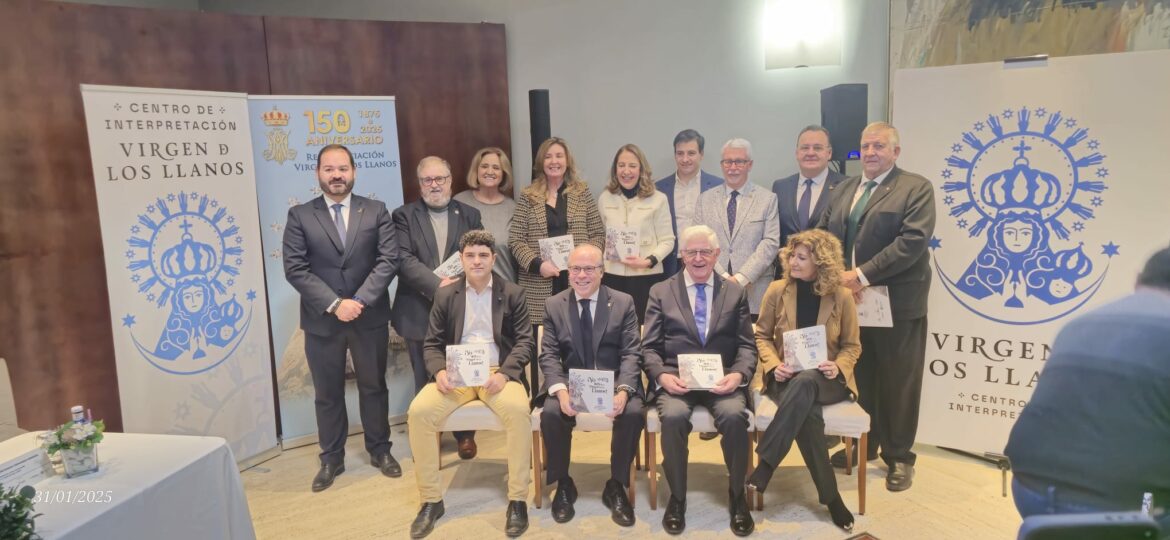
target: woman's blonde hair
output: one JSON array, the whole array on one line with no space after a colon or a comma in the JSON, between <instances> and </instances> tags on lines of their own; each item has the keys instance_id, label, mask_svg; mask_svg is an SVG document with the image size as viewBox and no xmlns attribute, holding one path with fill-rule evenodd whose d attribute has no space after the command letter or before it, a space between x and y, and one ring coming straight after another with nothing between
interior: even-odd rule
<instances>
[{"instance_id":1,"label":"woman's blonde hair","mask_svg":"<svg viewBox=\"0 0 1170 540\"><path fill-rule=\"evenodd\" d=\"M787 245L780 250L779 258L784 270L783 274L786 279L793 281L789 259L796 248L803 245L808 248L812 256L812 261L816 266L817 275L814 284L814 292L819 296L826 296L834 293L841 285L841 274L844 270L843 254L841 242L829 232L818 229L812 229L789 236Z\"/></svg>"},{"instance_id":2,"label":"woman's blonde hair","mask_svg":"<svg viewBox=\"0 0 1170 540\"><path fill-rule=\"evenodd\" d=\"M506 154L502 149L495 147L485 147L476 152L473 158L467 177L467 184L471 189L479 189L478 174L478 168L486 156L490 154L495 154L499 159L503 176L497 188L502 192L504 192L512 187L512 169L510 160Z\"/></svg>"},{"instance_id":3,"label":"woman's blonde hair","mask_svg":"<svg viewBox=\"0 0 1170 540\"><path fill-rule=\"evenodd\" d=\"M544 157L553 145L560 145L564 149L566 158L566 171L564 177L564 185L566 190L575 189L587 189L579 175L573 156L565 140L559 137L551 137L541 144L534 156L533 165L533 176L531 184L523 190L523 194L536 202L543 203L547 197L547 179L544 172ZM578 187L578 183L583 185Z\"/></svg>"},{"instance_id":4,"label":"woman's blonde hair","mask_svg":"<svg viewBox=\"0 0 1170 540\"><path fill-rule=\"evenodd\" d=\"M609 193L617 194L621 189L621 184L617 177L617 165L620 155L624 152L628 152L634 155L639 162L640 170L640 175L637 185L637 197L644 198L651 196L655 191L655 185L652 179L652 174L649 163L640 148L633 144L626 144L619 148L614 157L611 166L609 183L607 184L606 189Z\"/></svg>"}]
</instances>

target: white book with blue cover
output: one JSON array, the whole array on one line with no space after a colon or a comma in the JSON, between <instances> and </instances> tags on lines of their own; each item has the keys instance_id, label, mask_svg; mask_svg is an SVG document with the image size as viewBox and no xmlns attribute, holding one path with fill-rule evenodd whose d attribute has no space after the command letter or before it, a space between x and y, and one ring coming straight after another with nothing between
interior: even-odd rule
<instances>
[{"instance_id":1,"label":"white book with blue cover","mask_svg":"<svg viewBox=\"0 0 1170 540\"><path fill-rule=\"evenodd\" d=\"M490 367L490 350L488 344L460 344L456 345L447 345L446 350L447 376L450 383L456 387L470 387L483 386L491 374Z\"/></svg>"},{"instance_id":2,"label":"white book with blue cover","mask_svg":"<svg viewBox=\"0 0 1170 540\"><path fill-rule=\"evenodd\" d=\"M821 362L828 359L826 331L824 324L800 329L788 331L782 334L784 363L795 371L802 371L806 369L816 369Z\"/></svg>"},{"instance_id":3,"label":"white book with blue cover","mask_svg":"<svg viewBox=\"0 0 1170 540\"><path fill-rule=\"evenodd\" d=\"M457 251L452 255L433 271L438 277L443 278L455 277L464 273L464 271L461 260L460 253Z\"/></svg>"},{"instance_id":4,"label":"white book with blue cover","mask_svg":"<svg viewBox=\"0 0 1170 540\"><path fill-rule=\"evenodd\" d=\"M866 327L889 327L893 326L888 286L870 286L862 289L857 307L859 326Z\"/></svg>"},{"instance_id":5,"label":"white book with blue cover","mask_svg":"<svg viewBox=\"0 0 1170 540\"><path fill-rule=\"evenodd\" d=\"M613 411L614 383L614 375L613 371L603 370L570 369L568 386L572 408L579 412L608 414Z\"/></svg>"},{"instance_id":6,"label":"white book with blue cover","mask_svg":"<svg viewBox=\"0 0 1170 540\"><path fill-rule=\"evenodd\" d=\"M563 235L555 237L539 239L538 242L542 259L551 262L560 270L567 270L568 266L568 258L570 253L574 247L573 235Z\"/></svg>"}]
</instances>

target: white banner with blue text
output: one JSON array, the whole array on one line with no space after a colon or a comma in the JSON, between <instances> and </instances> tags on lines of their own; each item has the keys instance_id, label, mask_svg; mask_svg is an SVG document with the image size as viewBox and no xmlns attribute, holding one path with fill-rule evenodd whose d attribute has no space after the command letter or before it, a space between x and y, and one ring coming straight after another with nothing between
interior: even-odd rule
<instances>
[{"instance_id":1,"label":"white banner with blue text","mask_svg":"<svg viewBox=\"0 0 1170 540\"><path fill-rule=\"evenodd\" d=\"M897 71L893 91L893 123L901 131L900 167L933 179L938 221L929 248L933 269L919 434L918 441L975 452L1002 452L1013 423L1029 399L1050 354L1052 340L1065 323L1086 311L1130 293L1145 259L1170 241L1170 183L1165 180L1165 156L1170 144L1170 50L1053 58L1031 63L990 63Z\"/></svg>"},{"instance_id":2,"label":"white banner with blue text","mask_svg":"<svg viewBox=\"0 0 1170 540\"><path fill-rule=\"evenodd\" d=\"M277 447L264 277L247 101L245 94L81 85L101 227L123 423L127 432L220 436L228 441L237 460L244 461Z\"/></svg>"},{"instance_id":3,"label":"white banner with blue text","mask_svg":"<svg viewBox=\"0 0 1170 540\"><path fill-rule=\"evenodd\" d=\"M390 211L402 205L403 195L394 97L249 96L249 103L259 206L272 327L272 341L276 350L277 391L279 396L283 446L287 448L316 442L316 430L313 383L304 349L304 334L299 325L299 295L285 278L281 251L285 222L291 207L321 196L316 170L316 157L321 148L329 144L343 144L353 153L355 169L354 193L384 202ZM404 415L414 394L410 363L392 349L387 370L391 416ZM352 432L360 430L356 384L351 369L347 369L346 402ZM390 288L392 299L396 280Z\"/></svg>"}]
</instances>

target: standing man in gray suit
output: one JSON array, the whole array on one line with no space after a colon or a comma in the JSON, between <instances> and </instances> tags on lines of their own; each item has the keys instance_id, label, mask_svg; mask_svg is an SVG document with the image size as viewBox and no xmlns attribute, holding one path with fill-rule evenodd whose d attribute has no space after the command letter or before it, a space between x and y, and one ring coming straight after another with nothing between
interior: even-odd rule
<instances>
[{"instance_id":1,"label":"standing man in gray suit","mask_svg":"<svg viewBox=\"0 0 1170 540\"><path fill-rule=\"evenodd\" d=\"M736 282L717 276L714 269L720 254L720 245L716 232L702 225L685 228L679 240L686 268L673 277L653 285L650 291L643 335L644 368L650 380L659 384L654 399L661 422L663 470L672 493L661 522L667 533L677 535L685 531L688 449L687 438L692 429L691 418L694 407L702 406L708 410L722 439L721 446L729 475L729 513L732 532L739 536L749 535L754 529L754 522L746 502L745 481L749 453L748 440L747 385L755 374L757 353L745 292ZM691 389L680 378L679 354L716 354L721 357L724 376L710 389Z\"/></svg>"},{"instance_id":2,"label":"standing man in gray suit","mask_svg":"<svg viewBox=\"0 0 1170 540\"><path fill-rule=\"evenodd\" d=\"M846 268L841 283L859 295L867 286L888 286L893 322L891 328L861 327L862 353L855 370L861 405L873 418L869 437L875 441L866 460L876 459L879 445L882 459L890 466L885 486L891 491L901 491L911 487L916 455L911 450L917 431L926 342L928 294L931 280L928 249L936 218L933 186L925 177L897 168L895 163L900 151L898 131L886 122L873 122L862 131L861 142L863 175L846 181L831 189L833 199L818 224L842 240ZM845 466L844 450L831 458L834 466Z\"/></svg>"},{"instance_id":3,"label":"standing man in gray suit","mask_svg":"<svg viewBox=\"0 0 1170 540\"><path fill-rule=\"evenodd\" d=\"M636 522L632 505L626 493L629 487L630 471L644 423L641 375L640 331L632 296L601 284L604 272L603 255L600 249L590 244L581 244L571 252L568 261L570 288L547 299L545 303L544 331L539 358L545 386L543 393L546 397L540 421L542 433L547 450L547 483L559 482L550 509L557 523L569 522L575 514L573 504L577 497L577 489L569 473L572 434L579 411L574 409L568 387L569 369L602 370L613 372L614 388L613 410L605 415L612 419L611 450L611 475L602 492L602 502L611 512L611 519L620 526L632 526Z\"/></svg>"},{"instance_id":4,"label":"standing man in gray suit","mask_svg":"<svg viewBox=\"0 0 1170 540\"><path fill-rule=\"evenodd\" d=\"M673 275L680 269L678 254L677 234L691 224L695 208L700 194L720 185L723 181L718 177L701 170L705 144L705 138L694 129L684 129L675 136L673 143L676 172L657 181L655 188L666 196L673 221L673 232L676 239L675 246L670 255L663 260L663 273L666 278Z\"/></svg>"},{"instance_id":5,"label":"standing man in gray suit","mask_svg":"<svg viewBox=\"0 0 1170 540\"><path fill-rule=\"evenodd\" d=\"M301 294L300 317L305 336L305 351L315 389L315 407L320 448L320 468L311 485L314 492L326 490L344 470L344 448L349 426L345 402L345 370L347 349L352 355L359 393L359 405L365 445L373 465L388 477L401 477L401 468L390 452L388 413L388 392L385 378L388 351L390 307L387 289L398 268L396 235L385 203L351 194L355 179L353 156L344 145L327 145L318 153L316 170L323 196L289 209L283 241L283 257L286 279Z\"/></svg>"},{"instance_id":6,"label":"standing man in gray suit","mask_svg":"<svg viewBox=\"0 0 1170 540\"><path fill-rule=\"evenodd\" d=\"M775 194L748 181L753 163L751 143L744 139L734 138L724 144L720 163L724 176L725 186L702 193L699 198L692 224L709 226L716 233L721 250L715 268L719 275L746 290L753 319L758 315L763 296L775 273L780 235L777 203Z\"/></svg>"},{"instance_id":7,"label":"standing man in gray suit","mask_svg":"<svg viewBox=\"0 0 1170 540\"><path fill-rule=\"evenodd\" d=\"M796 148L796 158L800 172L773 182L772 191L777 198L780 223L780 246L785 246L790 235L815 227L828 204L830 188L845 180L845 176L828 168L832 152L828 129L818 125L809 125L799 132Z\"/></svg>"},{"instance_id":8,"label":"standing man in gray suit","mask_svg":"<svg viewBox=\"0 0 1170 540\"><path fill-rule=\"evenodd\" d=\"M394 209L393 220L399 240L398 252L400 261L399 286L391 313L391 321L398 333L405 339L413 369L416 395L430 380L426 366L423 350L433 299L439 288L459 281L461 276L439 277L433 271L459 250L459 241L465 232L482 228L480 211L470 206L451 199L452 177L449 164L435 155L421 159L416 169L421 199ZM470 459L477 455L473 432L456 432L460 458Z\"/></svg>"}]
</instances>

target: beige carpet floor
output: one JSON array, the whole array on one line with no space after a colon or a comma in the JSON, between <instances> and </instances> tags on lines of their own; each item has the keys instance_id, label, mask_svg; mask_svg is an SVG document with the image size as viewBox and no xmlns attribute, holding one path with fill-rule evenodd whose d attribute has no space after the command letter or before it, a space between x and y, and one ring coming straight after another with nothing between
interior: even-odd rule
<instances>
[{"instance_id":1,"label":"beige carpet floor","mask_svg":"<svg viewBox=\"0 0 1170 540\"><path fill-rule=\"evenodd\" d=\"M867 514L857 515L857 478L838 471L837 479L843 498L856 517L855 530L849 535L833 526L824 507L817 503L814 486L794 446L766 492L764 510L754 513L757 538L842 539L865 531L882 540L1013 539L1020 522L1010 498L1001 497L1001 472L991 464L919 444L917 472L912 489L896 494L884 490L884 465L869 463ZM398 479L387 479L369 465L360 434L350 437L347 447L346 470L326 492L312 493L309 486L317 468L316 446L294 448L242 474L257 535L260 539L327 539L406 538L419 504L404 426L393 426L393 453L403 466L405 475ZM548 510L548 489L543 509L536 509L529 498L530 528L523 539L670 538L662 529L661 517L669 492L664 478L660 480L658 510L651 510L648 503L649 488L645 473L639 472L635 505L637 523L628 529L614 525L599 498L608 475L609 433L579 433L574 436L574 464L570 471L580 490L575 519L566 524L555 524ZM442 447L446 513L428 539L503 539L506 469L503 434L484 431L478 435L479 457L469 461L459 461L453 439L445 434ZM717 440L703 441L693 434L690 441L689 487L686 538L728 538L727 477Z\"/></svg>"}]
</instances>

